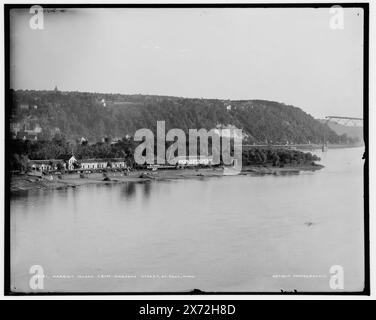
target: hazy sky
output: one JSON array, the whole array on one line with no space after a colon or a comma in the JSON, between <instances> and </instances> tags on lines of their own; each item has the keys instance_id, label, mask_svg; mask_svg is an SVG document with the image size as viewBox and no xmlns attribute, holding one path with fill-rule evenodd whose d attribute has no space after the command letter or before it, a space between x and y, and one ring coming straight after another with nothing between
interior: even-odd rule
<instances>
[{"instance_id":1,"label":"hazy sky","mask_svg":"<svg viewBox=\"0 0 376 320\"><path fill-rule=\"evenodd\" d=\"M11 86L16 89L52 89L57 85L60 90L131 94L136 93L180 96L185 97L237 99L268 99L295 105L316 117L328 115L362 116L363 38L363 11L359 9L345 9L344 30L332 30L329 26L330 13L328 8L320 9L289 8L285 9L220 9L76 9L61 13L44 13L44 30L32 30L28 24L32 14L25 10L12 10L11 15Z\"/></svg>"}]
</instances>

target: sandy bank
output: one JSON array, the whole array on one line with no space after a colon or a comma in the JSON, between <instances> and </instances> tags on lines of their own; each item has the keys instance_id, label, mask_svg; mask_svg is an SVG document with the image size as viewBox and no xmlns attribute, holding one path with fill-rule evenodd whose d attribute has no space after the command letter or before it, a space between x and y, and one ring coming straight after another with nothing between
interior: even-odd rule
<instances>
[{"instance_id":1,"label":"sandy bank","mask_svg":"<svg viewBox=\"0 0 376 320\"><path fill-rule=\"evenodd\" d=\"M110 184L130 182L138 182L152 180L161 180L182 179L204 177L220 177L225 175L222 167L216 168L184 169L173 170L143 171L135 171L124 174L121 172L110 172L105 175L102 173L94 173L86 174L82 177L78 174L63 174L60 179L57 175L44 175L40 176L34 175L16 175L11 177L11 192L41 189L54 189L75 188L79 186L91 184ZM269 166L244 166L240 175L274 175L297 174L301 171L315 171L324 167L320 165L302 165L298 166L286 166L282 168ZM108 179L104 179L107 175Z\"/></svg>"}]
</instances>

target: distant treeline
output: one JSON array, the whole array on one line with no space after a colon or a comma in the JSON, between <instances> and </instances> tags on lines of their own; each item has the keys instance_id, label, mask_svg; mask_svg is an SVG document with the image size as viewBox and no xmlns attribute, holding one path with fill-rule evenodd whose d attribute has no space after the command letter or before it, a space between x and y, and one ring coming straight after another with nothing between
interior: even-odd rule
<instances>
[{"instance_id":1,"label":"distant treeline","mask_svg":"<svg viewBox=\"0 0 376 320\"><path fill-rule=\"evenodd\" d=\"M90 142L100 141L102 137L123 137L127 135L133 136L136 130L143 128L155 130L157 121L165 120L166 124L166 130L173 128L179 128L183 130L204 128L209 130L219 125L232 125L243 130L246 135L246 143L271 143L275 144L296 143L322 143L324 132L328 143L344 143L353 142L345 135L339 136L326 125L317 120L299 108L281 103L263 100L237 100L195 99L161 96L109 94L53 91L12 90L11 123L19 129L26 125L32 127L37 123L42 128L42 132L38 134L38 140L50 140L58 133L64 135L70 142L85 136Z\"/></svg>"},{"instance_id":2,"label":"distant treeline","mask_svg":"<svg viewBox=\"0 0 376 320\"><path fill-rule=\"evenodd\" d=\"M10 165L10 170L26 171L28 167L28 162L30 159L37 160L67 159L70 155L74 154L77 159L94 158L124 158L127 164L132 167L136 165L134 161L134 152L139 142L136 142L129 138L124 138L116 143L112 144L104 142L100 142L89 145L88 143L78 144L73 144L63 138L54 140L36 141L12 140L10 146L11 150ZM280 148L276 149L264 148L252 148L248 150L243 150L242 159L243 165L258 165L271 164L275 166L282 166L288 164L296 165L309 163L320 160L317 156L307 153L299 151ZM212 149L209 143L209 152ZM187 155L188 153L188 144L187 146Z\"/></svg>"},{"instance_id":3,"label":"distant treeline","mask_svg":"<svg viewBox=\"0 0 376 320\"><path fill-rule=\"evenodd\" d=\"M11 153L10 164L11 170L17 170L24 171L27 167L28 159L38 160L63 159L68 157L73 154L79 159L90 158L123 158L127 161L129 165L133 165L133 159L134 151L138 143L134 142L133 140L124 138L115 144L100 142L90 145L86 143L80 144L74 144L63 138L55 138L51 140L39 141L25 141L17 139L11 141L10 149Z\"/></svg>"},{"instance_id":4,"label":"distant treeline","mask_svg":"<svg viewBox=\"0 0 376 320\"><path fill-rule=\"evenodd\" d=\"M247 150L243 150L242 165L271 164L274 166L282 166L291 164L292 165L312 164L312 162L321 160L315 155L314 155L309 152L304 152L296 150L285 149L281 148L276 149L258 148L254 148Z\"/></svg>"}]
</instances>

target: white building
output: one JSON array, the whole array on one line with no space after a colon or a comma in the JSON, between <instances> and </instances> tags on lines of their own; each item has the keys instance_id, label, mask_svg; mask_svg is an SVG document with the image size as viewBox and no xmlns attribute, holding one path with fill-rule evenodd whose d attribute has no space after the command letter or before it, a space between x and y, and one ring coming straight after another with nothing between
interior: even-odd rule
<instances>
[{"instance_id":1,"label":"white building","mask_svg":"<svg viewBox=\"0 0 376 320\"><path fill-rule=\"evenodd\" d=\"M108 165L108 161L103 159L82 159L78 162L80 163L80 168L85 170L90 169L94 170L99 169L106 169Z\"/></svg>"},{"instance_id":2,"label":"white building","mask_svg":"<svg viewBox=\"0 0 376 320\"><path fill-rule=\"evenodd\" d=\"M111 168L126 168L127 166L125 160L122 158L113 158L115 159L110 159L110 162Z\"/></svg>"},{"instance_id":3,"label":"white building","mask_svg":"<svg viewBox=\"0 0 376 320\"><path fill-rule=\"evenodd\" d=\"M80 166L81 169L88 170L94 170L111 168L112 169L116 169L127 168L126 163L124 159L122 158L113 158L109 159L83 159L79 160Z\"/></svg>"},{"instance_id":4,"label":"white building","mask_svg":"<svg viewBox=\"0 0 376 320\"><path fill-rule=\"evenodd\" d=\"M64 162L61 160L52 159L48 160L29 160L29 164L32 170L35 171L45 172L50 171L55 171L59 169L59 167L63 168L64 166Z\"/></svg>"},{"instance_id":5,"label":"white building","mask_svg":"<svg viewBox=\"0 0 376 320\"><path fill-rule=\"evenodd\" d=\"M75 169L74 164L78 162L78 161L75 157L74 155L69 155L65 157L64 156L64 160L66 164L66 168L70 171Z\"/></svg>"}]
</instances>

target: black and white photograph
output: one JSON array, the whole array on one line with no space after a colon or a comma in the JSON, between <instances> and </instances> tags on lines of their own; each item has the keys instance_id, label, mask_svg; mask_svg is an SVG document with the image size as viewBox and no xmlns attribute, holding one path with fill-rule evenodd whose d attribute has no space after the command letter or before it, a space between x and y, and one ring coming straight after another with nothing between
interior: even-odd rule
<instances>
[{"instance_id":1,"label":"black and white photograph","mask_svg":"<svg viewBox=\"0 0 376 320\"><path fill-rule=\"evenodd\" d=\"M40 4L6 4L4 8L5 36L5 293L9 295L104 294L298 294L369 295L368 118L368 40L368 3L232 4Z\"/></svg>"}]
</instances>

